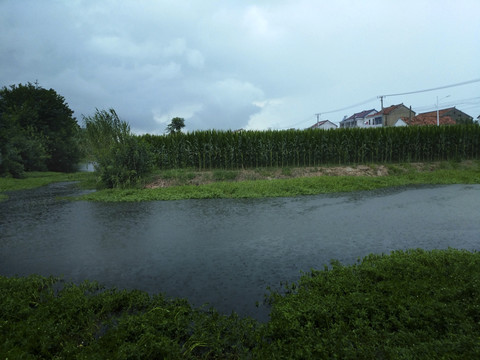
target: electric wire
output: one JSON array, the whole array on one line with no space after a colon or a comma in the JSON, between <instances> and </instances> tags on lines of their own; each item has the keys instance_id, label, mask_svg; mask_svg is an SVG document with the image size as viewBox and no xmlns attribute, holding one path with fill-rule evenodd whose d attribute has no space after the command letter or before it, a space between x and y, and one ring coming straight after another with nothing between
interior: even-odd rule
<instances>
[{"instance_id":1,"label":"electric wire","mask_svg":"<svg viewBox=\"0 0 480 360\"><path fill-rule=\"evenodd\" d=\"M477 82L480 82L480 77L479 79L475 79L463 82L448 85L432 88L427 89L408 92L392 94L380 95L379 94L378 98L383 97L387 97L405 95L420 93L427 92L444 89L454 87L465 85Z\"/></svg>"},{"instance_id":2,"label":"electric wire","mask_svg":"<svg viewBox=\"0 0 480 360\"><path fill-rule=\"evenodd\" d=\"M406 95L428 92L438 90L444 89L461 86L474 83L480 82L480 78L476 78L478 79L474 79L462 82L446 85L438 87L406 92L402 93L396 93L392 94L380 95L376 97L370 98L364 101L345 107L337 109L326 111L320 111L313 115L309 117L309 119L313 116L317 115L321 115L335 113L353 108L358 106L363 105L379 98L384 97L382 98L388 97ZM296 126L307 121L307 119L293 125L287 128L291 128ZM467 99L469 100L473 100L478 98ZM454 103L458 105L460 103L456 102Z\"/></svg>"}]
</instances>

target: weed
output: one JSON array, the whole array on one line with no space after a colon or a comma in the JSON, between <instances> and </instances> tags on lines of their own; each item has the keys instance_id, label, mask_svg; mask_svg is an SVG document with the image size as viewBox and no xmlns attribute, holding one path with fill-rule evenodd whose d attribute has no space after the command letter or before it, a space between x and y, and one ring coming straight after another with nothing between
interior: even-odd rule
<instances>
[{"instance_id":1,"label":"weed","mask_svg":"<svg viewBox=\"0 0 480 360\"><path fill-rule=\"evenodd\" d=\"M238 175L238 172L236 171L228 170L224 170L218 169L220 170L214 170L212 176L213 174L213 179L216 181L232 181L236 179Z\"/></svg>"},{"instance_id":2,"label":"weed","mask_svg":"<svg viewBox=\"0 0 480 360\"><path fill-rule=\"evenodd\" d=\"M281 174L284 176L292 176L293 173L292 168L288 167L285 167L281 168Z\"/></svg>"},{"instance_id":3,"label":"weed","mask_svg":"<svg viewBox=\"0 0 480 360\"><path fill-rule=\"evenodd\" d=\"M395 251L388 255L370 254L353 265L345 266L334 260L329 266L303 274L298 283L287 284L281 292L271 290L265 301L271 306L270 322L260 323L250 318L240 318L237 314L223 315L212 309L194 308L185 299L169 299L161 294L151 296L142 291L106 289L93 282L85 282L78 285L36 275L25 277L0 277L0 358L175 358L290 359L333 358L351 359L442 358L454 359L479 358L480 308L477 303L480 296L480 253L454 249L429 251L417 250Z\"/></svg>"}]
</instances>

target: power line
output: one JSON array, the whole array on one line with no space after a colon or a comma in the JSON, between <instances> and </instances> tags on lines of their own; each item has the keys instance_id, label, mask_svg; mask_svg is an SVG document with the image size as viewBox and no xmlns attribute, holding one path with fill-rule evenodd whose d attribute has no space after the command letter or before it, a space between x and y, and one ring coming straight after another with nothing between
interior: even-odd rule
<instances>
[{"instance_id":1,"label":"power line","mask_svg":"<svg viewBox=\"0 0 480 360\"><path fill-rule=\"evenodd\" d=\"M474 98L469 98L463 99L453 100L449 102L442 103L442 107L457 106L464 105L463 108L465 108L465 105L473 105L473 107L478 106L479 103L480 105L480 97L472 97ZM415 110L418 111L423 111L432 109L436 109L436 104L431 104L433 105L423 105L415 106Z\"/></svg>"},{"instance_id":2,"label":"power line","mask_svg":"<svg viewBox=\"0 0 480 360\"><path fill-rule=\"evenodd\" d=\"M313 115L309 115L308 117L303 120L292 125L287 127L281 127L284 129L294 128L296 126L306 122L307 121L311 120L311 119Z\"/></svg>"},{"instance_id":3,"label":"power line","mask_svg":"<svg viewBox=\"0 0 480 360\"><path fill-rule=\"evenodd\" d=\"M318 113L321 114L327 114L339 112L345 110L346 110L362 105L376 100L376 97L373 97L359 103L345 107L333 110L321 112Z\"/></svg>"},{"instance_id":4,"label":"power line","mask_svg":"<svg viewBox=\"0 0 480 360\"><path fill-rule=\"evenodd\" d=\"M386 97L397 96L413 94L427 92L449 88L465 85L473 83L480 82L480 78L475 79L458 83L446 85L438 87L426 89L400 93L381 95L363 101L349 106L332 110L326 111L317 112L312 116L317 116L317 118L321 115L335 113L353 108L373 101L379 98L383 100ZM311 119L312 115L311 116L306 119L291 126L288 128L292 128Z\"/></svg>"},{"instance_id":5,"label":"power line","mask_svg":"<svg viewBox=\"0 0 480 360\"><path fill-rule=\"evenodd\" d=\"M293 128L298 125L304 123L312 118L312 116L316 116L318 120L321 115L322 115L339 112L340 111L346 110L365 104L376 100L376 96L372 98L368 99L359 103L342 108L337 109L323 112L316 113L311 115L306 119L285 128Z\"/></svg>"},{"instance_id":6,"label":"power line","mask_svg":"<svg viewBox=\"0 0 480 360\"><path fill-rule=\"evenodd\" d=\"M459 83L442 86L439 87L426 89L402 93L379 95L378 98L385 97L396 96L413 94L418 93L420 93L432 91L443 89L460 86L469 84L477 82L480 82L480 79L474 79L472 80L471 80Z\"/></svg>"}]
</instances>

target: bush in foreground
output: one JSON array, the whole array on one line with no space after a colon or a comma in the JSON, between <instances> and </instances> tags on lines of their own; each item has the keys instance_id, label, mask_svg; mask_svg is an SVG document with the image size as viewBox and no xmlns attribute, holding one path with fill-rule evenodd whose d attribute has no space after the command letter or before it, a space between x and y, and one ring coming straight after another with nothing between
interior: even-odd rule
<instances>
[{"instance_id":1,"label":"bush in foreground","mask_svg":"<svg viewBox=\"0 0 480 360\"><path fill-rule=\"evenodd\" d=\"M131 133L129 124L119 118L115 110L111 109L108 111L97 109L93 116L84 117L85 127L84 133L87 152L90 158L95 164L95 170L98 172L101 183L108 188L119 188L133 186L143 177L152 170L153 155L149 149L148 144L142 141Z\"/></svg>"},{"instance_id":2,"label":"bush in foreground","mask_svg":"<svg viewBox=\"0 0 480 360\"><path fill-rule=\"evenodd\" d=\"M270 322L266 325L265 342L260 345L262 354L275 353L290 358L360 358L371 359L480 358L480 254L450 249L445 251L436 250L429 252L421 250L397 251L387 256L370 254L359 263L351 266L344 266L332 261L332 267L303 276L298 284L287 287L285 296L275 292L269 297L273 304Z\"/></svg>"},{"instance_id":3,"label":"bush in foreground","mask_svg":"<svg viewBox=\"0 0 480 360\"><path fill-rule=\"evenodd\" d=\"M169 300L160 295L152 297L141 291L104 290L94 283L66 284L58 291L58 279L33 276L25 278L0 278L0 340L0 358L110 358L127 359L160 358L291 358L393 359L458 358L480 358L480 253L450 249L429 251L419 250L397 251L387 255L370 255L354 265L343 266L336 262L322 270L303 275L298 283L287 286L284 293L274 292L267 297L272 307L270 322L262 325L251 319L220 315L214 310L193 309L184 299Z\"/></svg>"}]
</instances>

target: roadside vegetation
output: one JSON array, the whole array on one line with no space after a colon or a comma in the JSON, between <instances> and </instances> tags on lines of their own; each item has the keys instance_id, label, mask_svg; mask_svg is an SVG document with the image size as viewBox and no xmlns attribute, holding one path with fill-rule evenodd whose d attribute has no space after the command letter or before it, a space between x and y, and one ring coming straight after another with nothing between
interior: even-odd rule
<instances>
[{"instance_id":1,"label":"roadside vegetation","mask_svg":"<svg viewBox=\"0 0 480 360\"><path fill-rule=\"evenodd\" d=\"M298 282L286 285L282 291L268 293L265 300L271 307L270 321L264 323L232 314L228 316L220 314L213 309L195 308L183 299L169 299L160 294L154 296L135 290L104 289L96 283L87 282L77 285L39 276L0 278L0 357L41 359L64 358L107 359L197 359L299 359L322 358L361 359L423 359L427 358L472 359L480 357L480 253L449 249L428 251L420 250L396 251L388 255L370 255L353 265L344 266L334 261L323 269L304 274Z\"/></svg>"}]
</instances>

